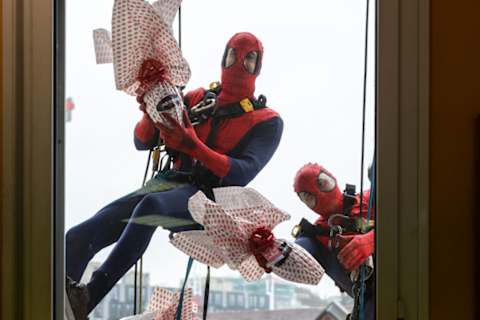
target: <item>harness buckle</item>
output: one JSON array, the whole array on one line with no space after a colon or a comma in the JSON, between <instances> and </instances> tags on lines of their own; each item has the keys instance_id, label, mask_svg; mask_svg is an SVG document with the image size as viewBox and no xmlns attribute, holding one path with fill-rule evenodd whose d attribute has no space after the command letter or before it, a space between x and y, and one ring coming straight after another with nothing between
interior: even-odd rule
<instances>
[{"instance_id":1,"label":"harness buckle","mask_svg":"<svg viewBox=\"0 0 480 320\"><path fill-rule=\"evenodd\" d=\"M193 126L195 126L203 122L207 119L209 114L210 114L212 109L216 106L217 101L216 96L215 94L211 94L209 95L207 94L204 99L190 109L189 113L189 117L191 121Z\"/></svg>"},{"instance_id":2,"label":"harness buckle","mask_svg":"<svg viewBox=\"0 0 480 320\"><path fill-rule=\"evenodd\" d=\"M254 107L251 101L247 98L246 98L242 100L241 99L240 104L242 108L246 113L254 111Z\"/></svg>"},{"instance_id":3,"label":"harness buckle","mask_svg":"<svg viewBox=\"0 0 480 320\"><path fill-rule=\"evenodd\" d=\"M214 91L218 90L221 86L221 83L218 81L214 81L209 84L209 89L210 91Z\"/></svg>"},{"instance_id":4,"label":"harness buckle","mask_svg":"<svg viewBox=\"0 0 480 320\"><path fill-rule=\"evenodd\" d=\"M161 150L159 146L155 146L152 151L152 168L153 172L157 172L159 169L160 162L160 158Z\"/></svg>"},{"instance_id":5,"label":"harness buckle","mask_svg":"<svg viewBox=\"0 0 480 320\"><path fill-rule=\"evenodd\" d=\"M337 241L335 241L335 245L333 244L333 240L335 239L337 235L339 235L343 234L343 228L339 225L333 225L330 229L329 240L328 242L328 246L330 250L337 249L339 248L339 242Z\"/></svg>"},{"instance_id":6,"label":"harness buckle","mask_svg":"<svg viewBox=\"0 0 480 320\"><path fill-rule=\"evenodd\" d=\"M302 228L300 224L296 224L298 225L295 225L291 231L291 234L293 238L297 238L300 234L302 230Z\"/></svg>"}]
</instances>

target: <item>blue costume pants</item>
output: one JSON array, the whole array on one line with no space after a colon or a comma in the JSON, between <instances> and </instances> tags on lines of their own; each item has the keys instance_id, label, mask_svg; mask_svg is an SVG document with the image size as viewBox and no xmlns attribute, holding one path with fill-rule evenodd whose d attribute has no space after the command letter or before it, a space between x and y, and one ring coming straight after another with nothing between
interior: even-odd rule
<instances>
[{"instance_id":1,"label":"blue costume pants","mask_svg":"<svg viewBox=\"0 0 480 320\"><path fill-rule=\"evenodd\" d=\"M156 227L128 222L130 219L152 214L192 220L192 218L188 210L188 199L199 190L196 186L188 184L167 191L150 193L132 193L113 202L102 209L90 219L70 229L66 235L66 274L75 281L79 281L89 262L100 250L116 242L115 246L106 260L93 274L88 286L90 296L89 311L93 309L113 287L118 281L140 258L147 248ZM173 231L182 231L186 229L178 229Z\"/></svg>"},{"instance_id":2,"label":"blue costume pants","mask_svg":"<svg viewBox=\"0 0 480 320\"><path fill-rule=\"evenodd\" d=\"M327 248L314 239L307 237L300 237L296 239L295 243L301 246L313 256L321 265L325 270L326 274L335 281L336 285L352 297L353 296L352 288L354 283L351 281L349 276L338 260L336 253ZM375 299L374 288L370 288L370 290L366 290L365 297L365 309L364 313L365 315L364 320L375 320ZM372 275L373 278L376 275Z\"/></svg>"}]
</instances>

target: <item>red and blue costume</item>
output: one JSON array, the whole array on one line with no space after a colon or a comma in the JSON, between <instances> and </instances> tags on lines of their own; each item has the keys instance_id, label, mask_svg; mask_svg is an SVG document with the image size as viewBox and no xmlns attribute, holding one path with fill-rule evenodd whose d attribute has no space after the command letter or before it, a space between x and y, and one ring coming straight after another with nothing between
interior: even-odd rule
<instances>
[{"instance_id":1,"label":"red and blue costume","mask_svg":"<svg viewBox=\"0 0 480 320\"><path fill-rule=\"evenodd\" d=\"M352 288L354 284L349 276L350 272L358 269L374 252L375 235L373 230L364 234L356 232L346 232L331 239L327 231L323 234L313 236L300 233L295 242L309 252L322 266L328 274L342 290L353 296ZM332 216L344 213L344 200L336 179L333 175L320 165L310 163L298 170L294 183L294 190L308 207L320 215L315 223L320 230L330 230L328 222ZM367 222L368 206L370 195L370 190L363 192L360 199L360 194L356 194L349 213L349 218ZM365 319L374 319L375 304L374 306L375 296L373 290L368 290L365 297ZM334 249L329 247L333 239Z\"/></svg>"},{"instance_id":2,"label":"red and blue costume","mask_svg":"<svg viewBox=\"0 0 480 320\"><path fill-rule=\"evenodd\" d=\"M87 286L90 297L89 302L89 310L93 309L118 281L136 262L144 253L157 226L134 224L132 220L149 214L192 220L187 207L188 199L203 187L238 186L245 186L259 173L272 157L280 141L283 129L283 123L279 115L269 107L256 110L248 110L233 117L211 118L195 127L190 124L187 117L184 118L185 126L180 125L170 118L167 126L153 123L146 113L135 128L134 135L136 149L147 150L155 146L160 135L167 147L179 153L174 166L175 170L192 173L193 177L189 182L173 189L161 192L142 193L136 192L112 202L87 221L69 230L66 236L66 274L74 280L79 281L88 263L98 251L116 242L115 246L107 259L93 275ZM240 33L233 36L228 43L222 63L222 79L221 90L218 96L217 110L246 99L254 100L255 80L260 71L263 49L260 41L250 33ZM205 89L198 89L188 93L185 97L186 105L192 107L204 98ZM176 232L196 228L196 226L170 228Z\"/></svg>"}]
</instances>

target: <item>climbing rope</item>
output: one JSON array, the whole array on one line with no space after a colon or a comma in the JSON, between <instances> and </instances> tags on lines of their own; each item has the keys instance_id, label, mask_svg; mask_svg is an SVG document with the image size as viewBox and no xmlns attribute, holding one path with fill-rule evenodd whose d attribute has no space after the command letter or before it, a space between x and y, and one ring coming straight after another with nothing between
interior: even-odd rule
<instances>
[{"instance_id":1,"label":"climbing rope","mask_svg":"<svg viewBox=\"0 0 480 320\"><path fill-rule=\"evenodd\" d=\"M137 314L142 313L143 299L142 293L143 281L143 255L138 262L134 265L134 293L133 302L134 306L133 311L133 315ZM154 150L150 150L148 156L147 163L141 187L145 186L148 174L150 163L152 160L152 154L154 163L155 162L152 168L152 174L151 178L153 178L158 171L164 168L163 161L168 154L161 155L162 152L166 152L165 148L161 149L161 140L159 137L159 141L157 145ZM178 40L179 48L182 49L182 26L181 5L178 11ZM171 162L169 158L166 163L168 167ZM183 301L183 288L182 291L182 297L181 301ZM191 264L189 260L189 268L191 268ZM138 297L138 304L137 301L137 295ZM209 270L208 275L209 277ZM188 278L188 272L187 275Z\"/></svg>"},{"instance_id":2,"label":"climbing rope","mask_svg":"<svg viewBox=\"0 0 480 320\"><path fill-rule=\"evenodd\" d=\"M133 314L137 314L137 279L138 267L138 263L136 263L134 269L134 298L133 305L134 303ZM148 159L147 157L147 162L143 178L141 187L145 186L146 181L149 169L151 159L152 155L152 150L149 150ZM140 265L140 287L141 289L142 284L143 264L143 262L141 258ZM140 294L139 301L140 299L139 307L140 313L141 311L142 301L141 290L140 290Z\"/></svg>"},{"instance_id":3,"label":"climbing rope","mask_svg":"<svg viewBox=\"0 0 480 320\"><path fill-rule=\"evenodd\" d=\"M364 170L365 146L365 134L366 112L367 87L368 65L368 57L369 23L370 1L366 0L365 25L364 59L363 90L362 113L361 151L360 196L360 217L363 217L363 192ZM353 315L353 319L364 320L365 318L365 298L366 266L364 263L360 268L360 274L359 279L354 286L355 302ZM368 206L367 221L370 221L372 208L373 208L373 200L375 197L375 174L376 166L375 151L372 166L372 176L371 187Z\"/></svg>"},{"instance_id":4,"label":"climbing rope","mask_svg":"<svg viewBox=\"0 0 480 320\"><path fill-rule=\"evenodd\" d=\"M182 316L183 303L185 290L189 275L194 261L190 256L187 264L187 268L184 280L180 294L179 301L179 303L177 307L176 316L176 320L181 320Z\"/></svg>"}]
</instances>

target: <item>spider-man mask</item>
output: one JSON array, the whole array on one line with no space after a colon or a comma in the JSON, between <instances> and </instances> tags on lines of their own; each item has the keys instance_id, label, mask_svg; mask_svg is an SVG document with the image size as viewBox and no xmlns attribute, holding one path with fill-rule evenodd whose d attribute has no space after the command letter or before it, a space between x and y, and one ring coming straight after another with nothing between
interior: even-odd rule
<instances>
[{"instance_id":1,"label":"spider-man mask","mask_svg":"<svg viewBox=\"0 0 480 320\"><path fill-rule=\"evenodd\" d=\"M313 164L309 163L301 168L296 175L294 183L294 189L302 201L310 208L322 216L327 217L332 214L341 212L343 196L337 184L336 178L324 168L317 164Z\"/></svg>"},{"instance_id":2,"label":"spider-man mask","mask_svg":"<svg viewBox=\"0 0 480 320\"><path fill-rule=\"evenodd\" d=\"M222 90L219 96L219 105L223 105L240 101L245 98L253 98L255 89L255 80L260 72L263 53L263 47L261 42L251 33L244 32L236 34L228 41L222 61L222 73L221 78L222 86Z\"/></svg>"}]
</instances>

